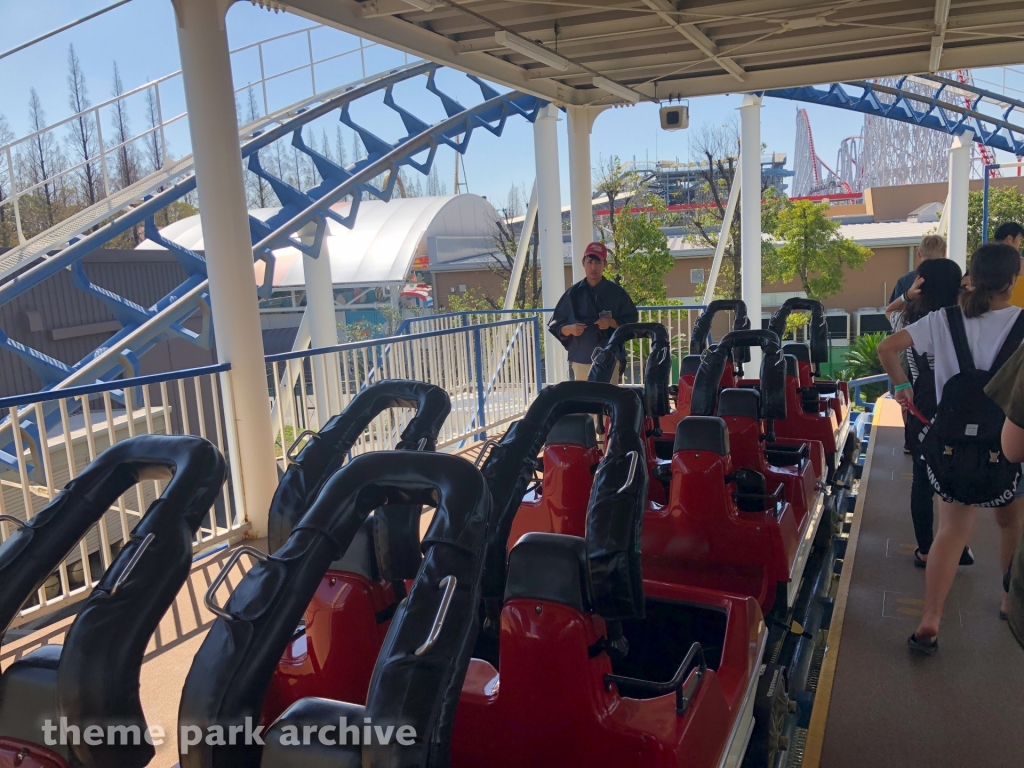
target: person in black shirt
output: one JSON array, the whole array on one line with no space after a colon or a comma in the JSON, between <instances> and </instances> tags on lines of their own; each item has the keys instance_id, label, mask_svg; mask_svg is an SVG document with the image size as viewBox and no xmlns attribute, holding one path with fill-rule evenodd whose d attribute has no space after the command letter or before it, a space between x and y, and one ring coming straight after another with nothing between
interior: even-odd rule
<instances>
[{"instance_id":1,"label":"person in black shirt","mask_svg":"<svg viewBox=\"0 0 1024 768\"><path fill-rule=\"evenodd\" d=\"M925 235L917 249L917 265L924 261L935 258L945 258L947 246L945 239L938 235ZM906 303L905 294L913 285L917 273L915 269L900 277L896 283L889 299L889 304L904 296L904 307Z\"/></svg>"},{"instance_id":2,"label":"person in black shirt","mask_svg":"<svg viewBox=\"0 0 1024 768\"><path fill-rule=\"evenodd\" d=\"M594 350L605 345L619 324L638 322L639 314L631 298L621 286L604 278L603 274L607 263L608 250L602 243L594 242L587 246L582 260L586 274L585 278L571 286L561 297L548 324L548 329L565 348L576 380L586 380L589 374ZM621 361L612 383L619 383L623 366Z\"/></svg>"}]
</instances>

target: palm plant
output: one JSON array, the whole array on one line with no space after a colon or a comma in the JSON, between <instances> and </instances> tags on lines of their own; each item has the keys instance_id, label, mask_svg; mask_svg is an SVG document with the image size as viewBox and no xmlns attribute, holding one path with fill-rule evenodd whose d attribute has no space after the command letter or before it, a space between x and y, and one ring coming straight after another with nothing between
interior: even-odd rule
<instances>
[{"instance_id":1,"label":"palm plant","mask_svg":"<svg viewBox=\"0 0 1024 768\"><path fill-rule=\"evenodd\" d=\"M863 335L854 339L850 346L846 359L847 370L852 378L861 378L881 374L885 372L878 355L878 346L889 334L882 332L877 332ZM862 388L862 397L869 402L874 402L886 389L885 384L872 384Z\"/></svg>"}]
</instances>

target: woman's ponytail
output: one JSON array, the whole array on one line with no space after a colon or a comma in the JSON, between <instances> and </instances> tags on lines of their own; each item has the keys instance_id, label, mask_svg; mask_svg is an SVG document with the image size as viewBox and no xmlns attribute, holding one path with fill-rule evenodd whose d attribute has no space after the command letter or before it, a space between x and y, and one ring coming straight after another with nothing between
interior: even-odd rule
<instances>
[{"instance_id":1,"label":"woman's ponytail","mask_svg":"<svg viewBox=\"0 0 1024 768\"><path fill-rule=\"evenodd\" d=\"M1010 245L999 243L989 243L978 248L972 256L969 267L970 287L959 296L959 305L965 317L972 318L982 315L989 311L993 300L1001 294L1009 292L1012 281L1020 273L1021 257L1017 250Z\"/></svg>"}]
</instances>

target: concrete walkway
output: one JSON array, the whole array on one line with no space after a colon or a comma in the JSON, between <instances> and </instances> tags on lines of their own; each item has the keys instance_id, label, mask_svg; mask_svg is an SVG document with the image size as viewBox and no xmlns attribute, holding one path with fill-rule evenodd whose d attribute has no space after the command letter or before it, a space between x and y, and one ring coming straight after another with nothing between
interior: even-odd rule
<instances>
[{"instance_id":1,"label":"concrete walkway","mask_svg":"<svg viewBox=\"0 0 1024 768\"><path fill-rule=\"evenodd\" d=\"M910 655L905 642L916 627L923 603L925 570L913 566L915 542L909 509L912 462L903 452L903 427L899 407L886 397L875 418L866 483L862 481L859 518L855 518L836 608L836 620L830 633L830 649L836 656L819 763L825 768L950 767L1019 768L1024 762L1024 651L998 616L1002 574L997 561L998 532L991 514L980 510L972 542L977 564L960 568L946 606L937 657ZM810 748L817 733L810 733L804 768L819 765Z\"/></svg>"}]
</instances>

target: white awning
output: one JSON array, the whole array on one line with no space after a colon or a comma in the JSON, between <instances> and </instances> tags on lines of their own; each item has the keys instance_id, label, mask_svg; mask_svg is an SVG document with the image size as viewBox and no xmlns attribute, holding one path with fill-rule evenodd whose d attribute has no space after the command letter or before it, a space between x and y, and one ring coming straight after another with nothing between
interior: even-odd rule
<instances>
[{"instance_id":1,"label":"white awning","mask_svg":"<svg viewBox=\"0 0 1024 768\"><path fill-rule=\"evenodd\" d=\"M335 286L370 286L405 283L416 258L430 256L429 242L437 238L457 238L460 242L478 244L483 250L492 251L498 214L487 200L475 195L463 194L458 196L398 198L386 203L377 200L362 202L354 226L351 230L332 220L328 220L327 248L331 259L332 281ZM301 253L291 246L275 250L274 287L285 289L305 286ZM202 251L204 246L200 218L196 215L175 222L160 230L164 237L190 250ZM265 220L278 212L277 207L250 211L253 216ZM264 265L262 261L254 265L257 283L263 282ZM346 202L332 207L342 215L348 214L350 203ZM160 249L157 244L145 239L138 249Z\"/></svg>"}]
</instances>

